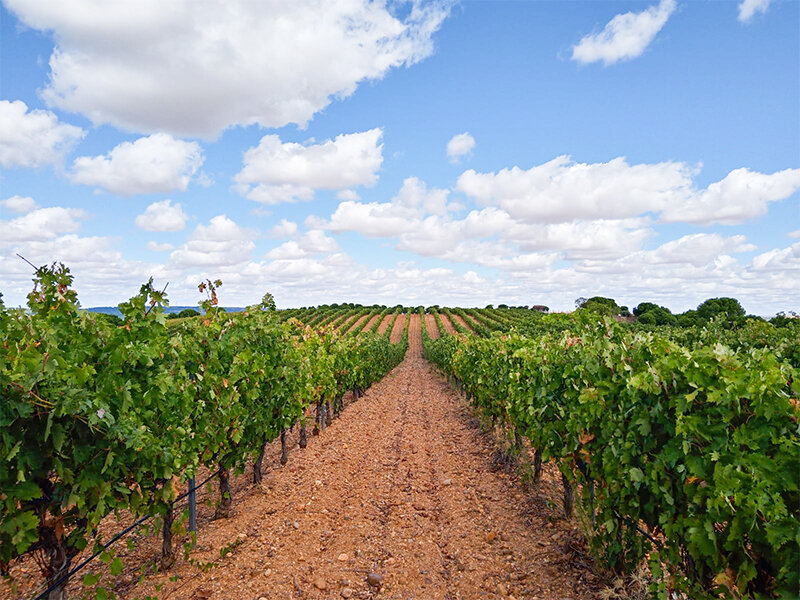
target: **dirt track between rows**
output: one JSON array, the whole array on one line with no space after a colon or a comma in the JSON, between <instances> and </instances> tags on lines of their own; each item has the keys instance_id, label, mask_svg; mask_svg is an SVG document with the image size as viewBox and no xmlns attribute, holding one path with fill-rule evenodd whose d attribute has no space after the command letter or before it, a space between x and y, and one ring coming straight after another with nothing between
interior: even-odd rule
<instances>
[{"instance_id":1,"label":"dirt track between rows","mask_svg":"<svg viewBox=\"0 0 800 600\"><path fill-rule=\"evenodd\" d=\"M234 515L225 520L201 520L193 561L218 563L206 572L182 559L167 573L152 575L136 586L133 560L126 560L127 584L118 589L121 598L140 598L152 593L162 600L226 600L376 598L407 600L505 599L574 600L596 597L597 579L583 564L574 524L561 520L554 471L546 467L544 482L532 493L522 486L517 476L497 467L493 442L481 431L464 399L422 358L420 317L412 314L409 326L409 349L406 359L362 398L346 406L343 414L302 449L295 445L296 429L287 466L278 463L275 444L266 455L269 466L262 486L249 485L250 470L234 482ZM158 556L157 536L139 550ZM365 579L370 572L382 576L382 587L370 586ZM232 548L222 559L220 549Z\"/></svg>"}]
</instances>

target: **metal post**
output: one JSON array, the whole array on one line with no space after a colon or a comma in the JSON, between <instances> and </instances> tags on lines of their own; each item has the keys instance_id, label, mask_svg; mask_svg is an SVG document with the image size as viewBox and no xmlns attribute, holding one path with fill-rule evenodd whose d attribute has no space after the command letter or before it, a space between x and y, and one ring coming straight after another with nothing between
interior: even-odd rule
<instances>
[{"instance_id":1,"label":"metal post","mask_svg":"<svg viewBox=\"0 0 800 600\"><path fill-rule=\"evenodd\" d=\"M188 498L189 502L189 531L193 532L197 532L197 512L196 501L195 478L190 478L188 482L189 488Z\"/></svg>"}]
</instances>

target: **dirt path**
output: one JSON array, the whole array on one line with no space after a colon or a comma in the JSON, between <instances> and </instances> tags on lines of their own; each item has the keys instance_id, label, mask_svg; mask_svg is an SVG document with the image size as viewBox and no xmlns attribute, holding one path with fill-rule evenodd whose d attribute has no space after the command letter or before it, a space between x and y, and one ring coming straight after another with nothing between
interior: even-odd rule
<instances>
[{"instance_id":1,"label":"dirt path","mask_svg":"<svg viewBox=\"0 0 800 600\"><path fill-rule=\"evenodd\" d=\"M379 326L378 333L382 335L386 330L392 322L394 315L392 314L387 314Z\"/></svg>"},{"instance_id":2,"label":"dirt path","mask_svg":"<svg viewBox=\"0 0 800 600\"><path fill-rule=\"evenodd\" d=\"M403 600L512 599L562 600L592 598L593 578L564 552L564 540L571 540L571 526L555 516L541 498L528 500L517 478L493 467L493 448L478 428L465 402L421 356L420 317L413 314L409 325L410 348L405 361L355 403L317 437L310 438L308 448L293 450L288 465L267 472L263 486L235 496L233 517L203 524L193 559L219 563L206 572L182 561L168 574L150 576L126 597L152 594L155 584L164 584L157 597L170 600L380 598ZM382 577L380 592L366 582L368 572ZM233 547L221 560L220 548Z\"/></svg>"},{"instance_id":3,"label":"dirt path","mask_svg":"<svg viewBox=\"0 0 800 600\"><path fill-rule=\"evenodd\" d=\"M362 330L363 331L369 331L374 325L380 317L380 314L377 314L370 318L370 319L364 326Z\"/></svg>"},{"instance_id":4,"label":"dirt path","mask_svg":"<svg viewBox=\"0 0 800 600\"><path fill-rule=\"evenodd\" d=\"M466 322L465 321L461 316L453 313L451 313L452 315L452 319L460 325L468 330L473 333L474 333L474 331L470 324Z\"/></svg>"},{"instance_id":5,"label":"dirt path","mask_svg":"<svg viewBox=\"0 0 800 600\"><path fill-rule=\"evenodd\" d=\"M347 334L357 329L360 330L363 326L369 315L362 315L354 322L350 326L346 331Z\"/></svg>"},{"instance_id":6,"label":"dirt path","mask_svg":"<svg viewBox=\"0 0 800 600\"><path fill-rule=\"evenodd\" d=\"M406 314L399 314L395 322L392 330L390 335L390 339L391 343L398 343L402 339L405 326Z\"/></svg>"},{"instance_id":7,"label":"dirt path","mask_svg":"<svg viewBox=\"0 0 800 600\"><path fill-rule=\"evenodd\" d=\"M440 319L444 328L447 332L449 334L453 335L457 333L457 331L449 319L447 315L443 313L439 313Z\"/></svg>"},{"instance_id":8,"label":"dirt path","mask_svg":"<svg viewBox=\"0 0 800 600\"><path fill-rule=\"evenodd\" d=\"M441 336L434 315L426 313L425 318L426 329L429 336L433 339L437 339Z\"/></svg>"}]
</instances>

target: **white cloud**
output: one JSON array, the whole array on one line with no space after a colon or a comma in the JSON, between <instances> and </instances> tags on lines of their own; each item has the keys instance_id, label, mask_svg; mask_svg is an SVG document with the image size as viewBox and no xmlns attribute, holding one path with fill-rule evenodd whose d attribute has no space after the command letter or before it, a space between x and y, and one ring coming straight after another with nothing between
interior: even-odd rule
<instances>
[{"instance_id":1,"label":"white cloud","mask_svg":"<svg viewBox=\"0 0 800 600\"><path fill-rule=\"evenodd\" d=\"M359 194L353 190L349 189L345 189L340 191L336 194L337 198L341 200L347 200L356 201L360 199Z\"/></svg>"},{"instance_id":2,"label":"white cloud","mask_svg":"<svg viewBox=\"0 0 800 600\"><path fill-rule=\"evenodd\" d=\"M165 131L180 136L214 137L228 126L258 124L272 129L293 123L303 126L333 99L349 97L362 81L381 79L391 68L413 65L433 53L432 37L449 13L450 1L413 2L409 10L402 6L403 19L393 15L396 4L363 0L340 2L301 1L266 3L243 0L214 0L197 4L186 0L166 3L153 0L133 4L95 0L77 0L68 4L55 0L8 0L5 5L31 28L53 32L57 45L50 59L50 80L42 95L52 105L88 116L95 124L108 123L127 130L139 132Z\"/></svg>"},{"instance_id":3,"label":"white cloud","mask_svg":"<svg viewBox=\"0 0 800 600\"><path fill-rule=\"evenodd\" d=\"M458 179L456 189L485 204L494 204L504 209L515 219L534 222L566 222L578 219L608 219L627 218L658 210L677 195L686 194L691 184L692 169L683 163L667 162L652 164L629 165L624 158L617 158L605 163L575 163L567 156L560 156L553 160L526 170L515 167L494 173L479 173L468 169Z\"/></svg>"},{"instance_id":4,"label":"white cloud","mask_svg":"<svg viewBox=\"0 0 800 600\"><path fill-rule=\"evenodd\" d=\"M771 0L742 0L738 6L738 20L741 22L746 23L751 21L755 14L759 12L765 15L771 3Z\"/></svg>"},{"instance_id":5,"label":"white cloud","mask_svg":"<svg viewBox=\"0 0 800 600\"><path fill-rule=\"evenodd\" d=\"M383 161L381 140L382 130L378 128L363 132L339 135L333 140L327 140L319 144L282 143L278 135L265 135L257 147L251 148L244 154L244 167L235 177L240 192L250 199L271 205L287 202L307 201L313 198L315 189L342 190L360 185L373 185L377 180L377 173Z\"/></svg>"},{"instance_id":6,"label":"white cloud","mask_svg":"<svg viewBox=\"0 0 800 600\"><path fill-rule=\"evenodd\" d=\"M624 219L639 216L649 212L660 213L662 221L669 222L739 224L763 214L769 202L786 199L800 189L800 169L789 169L772 174L764 174L742 169L731 171L724 179L698 191L693 181L699 170L681 162L629 165L624 158L615 158L606 163L585 164L572 162L568 156L562 156L527 170L515 167L494 173L479 173L468 169L458 179L456 189L484 204L499 206L517 220L530 223L551 222L569 222L579 219Z\"/></svg>"},{"instance_id":7,"label":"white cloud","mask_svg":"<svg viewBox=\"0 0 800 600\"><path fill-rule=\"evenodd\" d=\"M158 201L151 204L146 208L145 212L136 217L135 222L138 227L147 231L171 232L183 230L188 219L188 215L183 210L181 204L177 203L173 205L171 200L167 199L162 201Z\"/></svg>"},{"instance_id":8,"label":"white cloud","mask_svg":"<svg viewBox=\"0 0 800 600\"><path fill-rule=\"evenodd\" d=\"M76 232L80 227L79 220L86 218L86 213L79 209L58 207L36 209L20 217L8 221L0 220L0 227L2 244L10 244L16 242L25 242L51 240L56 238L63 234Z\"/></svg>"},{"instance_id":9,"label":"white cloud","mask_svg":"<svg viewBox=\"0 0 800 600\"><path fill-rule=\"evenodd\" d=\"M753 259L752 266L755 271L774 271L783 272L791 278L797 279L800 271L800 242L783 249L774 249L757 256Z\"/></svg>"},{"instance_id":10,"label":"white cloud","mask_svg":"<svg viewBox=\"0 0 800 600\"><path fill-rule=\"evenodd\" d=\"M638 13L629 12L615 16L601 32L584 36L578 44L573 47L572 59L581 63L589 63L601 61L607 66L623 60L630 60L641 55L663 27L676 8L676 0L661 0L658 4Z\"/></svg>"},{"instance_id":11,"label":"white cloud","mask_svg":"<svg viewBox=\"0 0 800 600\"><path fill-rule=\"evenodd\" d=\"M285 219L281 219L281 221L270 230L270 236L278 238L291 236L297 233L298 227L297 223Z\"/></svg>"},{"instance_id":12,"label":"white cloud","mask_svg":"<svg viewBox=\"0 0 800 600\"><path fill-rule=\"evenodd\" d=\"M741 168L732 171L721 181L710 184L707 188L675 202L666 204L662 212L662 220L669 222L687 222L699 224L721 223L730 225L742 223L765 214L769 203L786 199L800 190L800 169L788 169L771 174L764 174Z\"/></svg>"},{"instance_id":13,"label":"white cloud","mask_svg":"<svg viewBox=\"0 0 800 600\"><path fill-rule=\"evenodd\" d=\"M156 133L146 137L140 138L132 142L124 142L115 146L108 155L91 157L87 156L79 157L73 162L73 170L70 177L73 182L89 185L97 185L119 196L130 196L136 194L162 193L177 190L185 191L192 177L204 161L202 150L197 142L187 142L176 139L166 133Z\"/></svg>"},{"instance_id":14,"label":"white cloud","mask_svg":"<svg viewBox=\"0 0 800 600\"><path fill-rule=\"evenodd\" d=\"M339 251L339 245L334 239L328 236L322 230L311 230L302 236L297 240L290 240L278 246L267 253L266 258L273 260L295 260L321 254L331 254Z\"/></svg>"},{"instance_id":15,"label":"white cloud","mask_svg":"<svg viewBox=\"0 0 800 600\"><path fill-rule=\"evenodd\" d=\"M201 267L206 268L222 268L241 264L247 262L250 258L255 245L253 241L256 236L255 232L241 227L224 215L219 215L212 218L208 225L198 225L187 242L172 252L170 256L170 267L180 269Z\"/></svg>"},{"instance_id":16,"label":"white cloud","mask_svg":"<svg viewBox=\"0 0 800 600\"><path fill-rule=\"evenodd\" d=\"M476 144L474 137L467 132L458 134L451 138L447 145L447 155L451 162L458 163L461 157L470 153L474 148Z\"/></svg>"},{"instance_id":17,"label":"white cloud","mask_svg":"<svg viewBox=\"0 0 800 600\"><path fill-rule=\"evenodd\" d=\"M160 243L153 241L149 241L147 244L147 248L152 251L158 252L162 252L171 251L175 248L173 244L169 243Z\"/></svg>"},{"instance_id":18,"label":"white cloud","mask_svg":"<svg viewBox=\"0 0 800 600\"><path fill-rule=\"evenodd\" d=\"M24 197L17 195L16 195L0 201L0 206L12 212L19 213L27 213L37 208L36 204L33 198L29 197Z\"/></svg>"},{"instance_id":19,"label":"white cloud","mask_svg":"<svg viewBox=\"0 0 800 600\"><path fill-rule=\"evenodd\" d=\"M60 164L65 156L77 142L83 138L86 132L79 127L59 122L57 117L53 112L42 110L29 110L25 102L0 100L0 165L6 168L17 167L38 167L50 164Z\"/></svg>"},{"instance_id":20,"label":"white cloud","mask_svg":"<svg viewBox=\"0 0 800 600\"><path fill-rule=\"evenodd\" d=\"M796 230L789 233L788 232L788 237L795 239L800 239L800 230Z\"/></svg>"}]
</instances>

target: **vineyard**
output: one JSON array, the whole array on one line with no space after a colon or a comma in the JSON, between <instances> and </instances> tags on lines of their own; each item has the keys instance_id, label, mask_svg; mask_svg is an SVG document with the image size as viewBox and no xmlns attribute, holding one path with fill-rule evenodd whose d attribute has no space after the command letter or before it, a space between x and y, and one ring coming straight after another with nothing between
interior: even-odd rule
<instances>
[{"instance_id":1,"label":"vineyard","mask_svg":"<svg viewBox=\"0 0 800 600\"><path fill-rule=\"evenodd\" d=\"M150 282L121 307L122 325L80 309L69 271L58 266L38 269L26 310L0 307L0 390L0 559L8 598L123 597L332 597L427 597L589 598L619 588L602 582L626 581L647 566L645 586L654 598L791 598L797 593L800 549L800 330L752 320L733 327L720 321L689 328L628 324L589 314L546 315L526 308L471 309L343 305L277 310L271 296L239 313L219 309L219 280L200 284L202 316L166 320L166 295ZM126 524L147 520L160 539L152 566L129 565L108 541ZM194 480L209 480L214 522L189 535L181 501ZM499 456L473 422L475 414L502 446ZM222 586L214 573L221 560L236 579ZM93 554L106 568L71 573ZM575 566L575 548L585 547L593 565ZM542 500L534 511L524 509L527 494ZM288 461L290 448L304 449L296 465ZM518 472L497 471L498 456ZM21 575L33 563L41 578ZM251 486L237 485L246 471Z\"/></svg>"}]
</instances>

